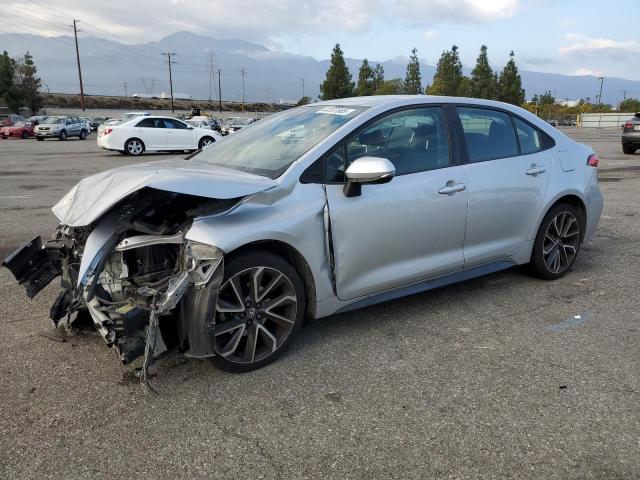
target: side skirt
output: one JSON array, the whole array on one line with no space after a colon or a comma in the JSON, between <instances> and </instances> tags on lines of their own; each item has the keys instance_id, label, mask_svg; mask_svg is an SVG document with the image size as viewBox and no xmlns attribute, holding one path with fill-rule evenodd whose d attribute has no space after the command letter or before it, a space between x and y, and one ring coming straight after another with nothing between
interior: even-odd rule
<instances>
[{"instance_id":1,"label":"side skirt","mask_svg":"<svg viewBox=\"0 0 640 480\"><path fill-rule=\"evenodd\" d=\"M497 261L490 263L481 265L449 274L421 282L402 287L392 290L370 295L343 307L334 313L341 313L373 305L441 287L486 275L513 267L515 263L504 261Z\"/></svg>"}]
</instances>

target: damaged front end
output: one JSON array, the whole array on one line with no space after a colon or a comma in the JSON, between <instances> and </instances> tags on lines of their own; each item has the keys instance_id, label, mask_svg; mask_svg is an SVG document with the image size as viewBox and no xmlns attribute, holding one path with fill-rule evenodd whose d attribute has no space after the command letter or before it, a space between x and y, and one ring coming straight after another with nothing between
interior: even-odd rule
<instances>
[{"instance_id":1,"label":"damaged front end","mask_svg":"<svg viewBox=\"0 0 640 480\"><path fill-rule=\"evenodd\" d=\"M213 326L217 293L223 277L223 252L215 246L185 240L185 235L195 218L226 212L239 202L240 198L214 199L145 187L127 196L88 226L60 225L52 239L45 242L38 236L7 257L3 263L32 298L58 276L61 276L61 292L51 308L50 316L55 326L64 325L72 326L77 319L89 314L93 324L108 345L116 348L123 364L127 364L145 354L154 357L166 350L167 340L179 346L190 357L214 356Z\"/></svg>"}]
</instances>

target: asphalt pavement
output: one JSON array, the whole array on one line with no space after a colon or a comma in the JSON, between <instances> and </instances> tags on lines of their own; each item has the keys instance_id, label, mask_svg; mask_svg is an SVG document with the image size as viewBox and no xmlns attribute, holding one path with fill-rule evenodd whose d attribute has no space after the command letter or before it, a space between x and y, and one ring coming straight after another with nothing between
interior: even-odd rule
<instances>
[{"instance_id":1,"label":"asphalt pavement","mask_svg":"<svg viewBox=\"0 0 640 480\"><path fill-rule=\"evenodd\" d=\"M306 322L288 352L271 366L245 375L219 372L206 360L193 360L177 355L168 358L152 380L161 395L146 394L128 368L121 366L114 352L95 334L61 337L49 325L48 310L58 291L54 284L30 301L4 268L0 274L0 479L214 478L270 478L571 479L640 479L640 212L640 152L634 156L622 155L618 130L566 130L570 136L593 146L601 157L599 176L605 199L604 213L593 243L583 246L573 270L559 281L547 282L528 276L524 269L518 268L357 311ZM49 208L82 177L115 166L172 156L151 154L139 160L97 149L94 134L87 141L0 140L0 255L38 234L49 235L57 224Z\"/></svg>"}]
</instances>

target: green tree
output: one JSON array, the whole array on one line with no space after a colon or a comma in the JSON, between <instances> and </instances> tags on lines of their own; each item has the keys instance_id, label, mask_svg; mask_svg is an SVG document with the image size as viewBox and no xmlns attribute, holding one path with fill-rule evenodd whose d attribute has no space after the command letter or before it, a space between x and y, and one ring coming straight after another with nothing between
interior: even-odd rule
<instances>
[{"instance_id":1,"label":"green tree","mask_svg":"<svg viewBox=\"0 0 640 480\"><path fill-rule=\"evenodd\" d=\"M373 95L374 91L374 69L370 65L367 59L365 58L362 63L359 70L358 80L356 88L356 95L360 96L364 96Z\"/></svg>"},{"instance_id":2,"label":"green tree","mask_svg":"<svg viewBox=\"0 0 640 480\"><path fill-rule=\"evenodd\" d=\"M385 80L380 87L376 92L376 95L396 95L404 93L404 81L400 78L393 78L395 79Z\"/></svg>"},{"instance_id":3,"label":"green tree","mask_svg":"<svg viewBox=\"0 0 640 480\"><path fill-rule=\"evenodd\" d=\"M344 55L338 43L332 51L330 66L326 74L326 80L320 85L321 99L328 100L348 97L353 95L355 85L352 81L352 76L347 67L344 59Z\"/></svg>"},{"instance_id":4,"label":"green tree","mask_svg":"<svg viewBox=\"0 0 640 480\"><path fill-rule=\"evenodd\" d=\"M384 69L382 65L376 63L376 67L373 70L373 78L372 83L373 95L378 94L378 92L382 87L385 81L384 78Z\"/></svg>"},{"instance_id":5,"label":"green tree","mask_svg":"<svg viewBox=\"0 0 640 480\"><path fill-rule=\"evenodd\" d=\"M495 74L491 68L488 60L487 49L486 45L482 45L479 55L477 59L475 68L471 72L471 96L475 98L492 99L496 99L498 87Z\"/></svg>"},{"instance_id":6,"label":"green tree","mask_svg":"<svg viewBox=\"0 0 640 480\"><path fill-rule=\"evenodd\" d=\"M23 104L19 87L16 84L16 62L8 54L5 50L0 57L0 97L11 111L15 113L18 113Z\"/></svg>"},{"instance_id":7,"label":"green tree","mask_svg":"<svg viewBox=\"0 0 640 480\"><path fill-rule=\"evenodd\" d=\"M554 105L556 101L555 97L552 95L551 91L548 91L543 94L542 94L537 98L537 102L533 102L542 106L545 105ZM535 95L534 98L536 97Z\"/></svg>"},{"instance_id":8,"label":"green tree","mask_svg":"<svg viewBox=\"0 0 640 480\"><path fill-rule=\"evenodd\" d=\"M308 96L304 96L299 99L295 106L302 106L311 103L311 98Z\"/></svg>"},{"instance_id":9,"label":"green tree","mask_svg":"<svg viewBox=\"0 0 640 480\"><path fill-rule=\"evenodd\" d=\"M620 103L619 112L631 112L633 113L640 112L640 100L638 99L630 98L625 100Z\"/></svg>"},{"instance_id":10,"label":"green tree","mask_svg":"<svg viewBox=\"0 0 640 480\"><path fill-rule=\"evenodd\" d=\"M42 98L39 92L41 87L41 80L37 75L37 69L34 63L31 55L27 52L24 57L16 62L16 76L18 80L17 85L19 89L24 105L26 105L32 115L36 115L42 106Z\"/></svg>"},{"instance_id":11,"label":"green tree","mask_svg":"<svg viewBox=\"0 0 640 480\"><path fill-rule=\"evenodd\" d=\"M432 95L439 95L454 96L459 95L461 83L463 80L462 66L458 52L458 47L454 45L451 50L443 52L438 62L436 72L431 85L426 88L426 93Z\"/></svg>"},{"instance_id":12,"label":"green tree","mask_svg":"<svg viewBox=\"0 0 640 480\"><path fill-rule=\"evenodd\" d=\"M422 93L422 89L420 68L419 59L417 55L417 49L413 48L408 62L404 84L404 93L409 94L418 94Z\"/></svg>"},{"instance_id":13,"label":"green tree","mask_svg":"<svg viewBox=\"0 0 640 480\"><path fill-rule=\"evenodd\" d=\"M505 66L499 77L498 84L499 88L498 99L504 102L520 106L525 102L525 92L522 86L522 82L514 58L514 52L511 51L509 60Z\"/></svg>"}]
</instances>

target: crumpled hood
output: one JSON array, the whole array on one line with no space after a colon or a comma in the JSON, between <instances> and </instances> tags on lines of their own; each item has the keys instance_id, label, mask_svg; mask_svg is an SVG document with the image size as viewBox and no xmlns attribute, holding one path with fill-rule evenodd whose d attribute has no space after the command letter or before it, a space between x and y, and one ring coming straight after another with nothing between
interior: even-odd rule
<instances>
[{"instance_id":1,"label":"crumpled hood","mask_svg":"<svg viewBox=\"0 0 640 480\"><path fill-rule=\"evenodd\" d=\"M178 193L217 199L239 198L266 190L276 185L274 180L244 172L187 160L167 160L117 168L84 178L51 209L62 224L76 227L89 225L121 200L132 193L145 187Z\"/></svg>"}]
</instances>

